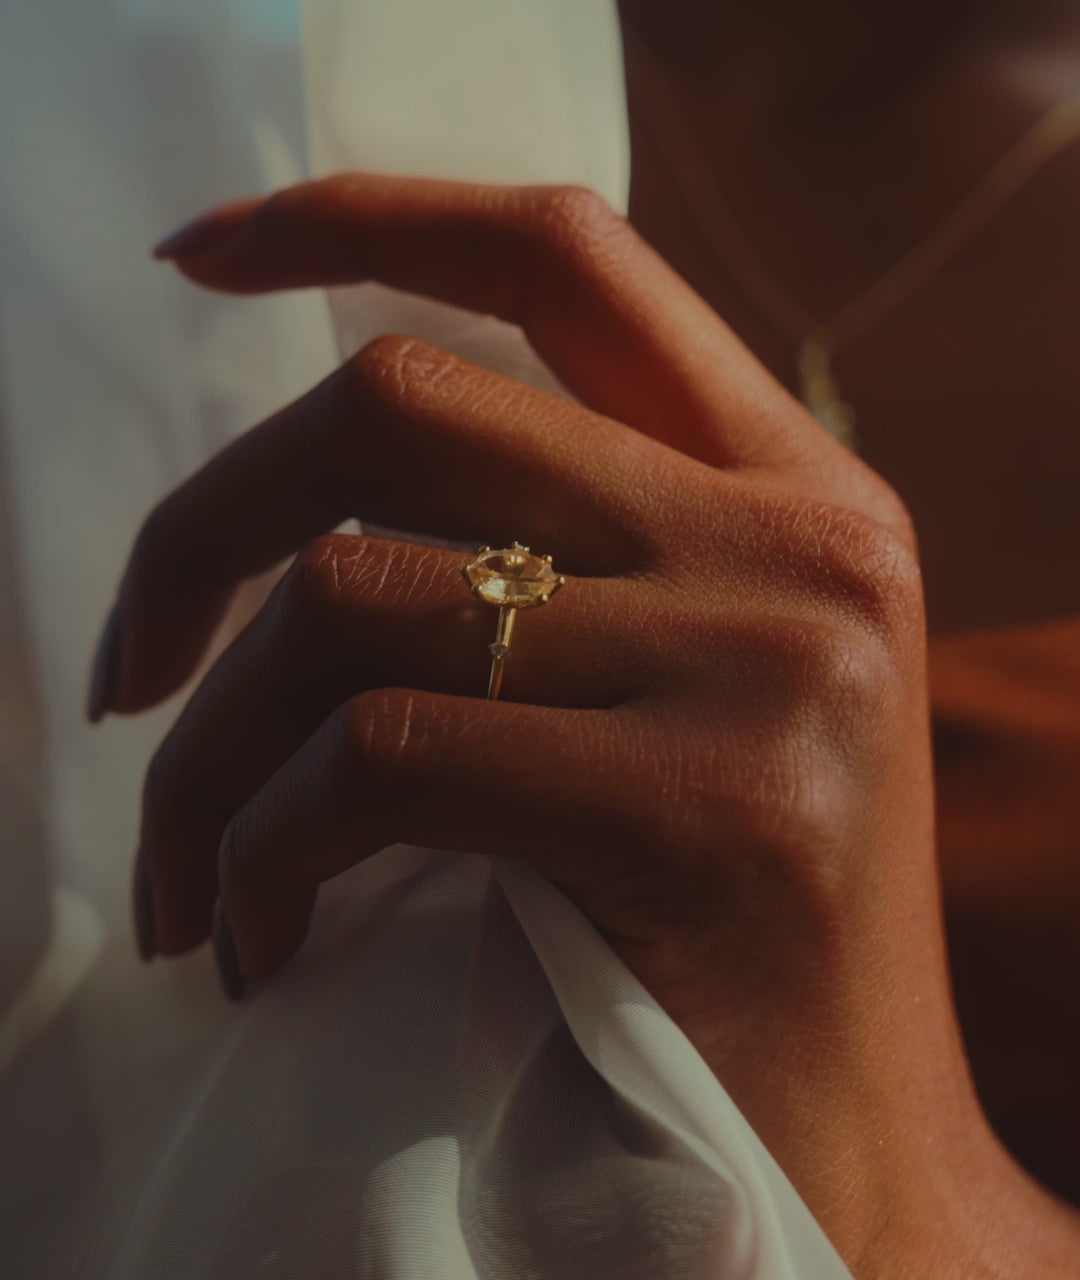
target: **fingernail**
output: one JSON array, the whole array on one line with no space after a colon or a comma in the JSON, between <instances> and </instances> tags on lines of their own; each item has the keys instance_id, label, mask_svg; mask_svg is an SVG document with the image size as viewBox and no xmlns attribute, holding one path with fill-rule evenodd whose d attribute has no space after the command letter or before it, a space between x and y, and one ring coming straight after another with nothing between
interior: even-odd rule
<instances>
[{"instance_id":1,"label":"fingernail","mask_svg":"<svg viewBox=\"0 0 1080 1280\"><path fill-rule=\"evenodd\" d=\"M238 228L234 221L225 221L213 216L200 215L172 231L153 247L152 256L158 260L171 260L178 257L208 252L220 248L232 238L242 234L243 227Z\"/></svg>"},{"instance_id":2,"label":"fingernail","mask_svg":"<svg viewBox=\"0 0 1080 1280\"><path fill-rule=\"evenodd\" d=\"M241 1000L245 994L246 984L240 972L232 933L219 898L215 903L212 934L215 956L224 992L229 999L235 1001Z\"/></svg>"},{"instance_id":3,"label":"fingernail","mask_svg":"<svg viewBox=\"0 0 1080 1280\"><path fill-rule=\"evenodd\" d=\"M93 664L87 703L87 718L91 724L97 724L110 706L119 679L122 651L122 639L118 607L114 605L108 617L97 647Z\"/></svg>"},{"instance_id":4,"label":"fingernail","mask_svg":"<svg viewBox=\"0 0 1080 1280\"><path fill-rule=\"evenodd\" d=\"M136 939L139 955L145 963L153 960L156 955L156 934L151 880L148 859L141 848L136 857L133 890L133 909Z\"/></svg>"}]
</instances>

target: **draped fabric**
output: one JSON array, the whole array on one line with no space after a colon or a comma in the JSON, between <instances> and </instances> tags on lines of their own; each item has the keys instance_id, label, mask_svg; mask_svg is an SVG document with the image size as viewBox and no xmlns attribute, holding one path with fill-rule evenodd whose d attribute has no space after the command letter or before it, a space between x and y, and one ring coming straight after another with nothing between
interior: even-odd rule
<instances>
[{"instance_id":1,"label":"draped fabric","mask_svg":"<svg viewBox=\"0 0 1080 1280\"><path fill-rule=\"evenodd\" d=\"M201 293L149 258L148 247L173 223L215 202L346 166L505 181L584 181L625 209L628 161L617 20L608 0L311 0L306 12L261 0L11 0L0 22L0 1012L0 1257L12 1280L128 1280L363 1277L454 1280L673 1277L839 1280L847 1273L798 1196L691 1045L565 897L519 862L392 847L340 877L322 892L310 940L290 967L239 1007L223 1000L209 950L143 967L135 957L127 906L141 774L181 702L90 730L81 715L91 650L134 535L150 507L221 445L312 385L369 335L402 328L541 386L560 389L512 328L372 287L266 298L232 299ZM271 576L244 588L217 649L262 600Z\"/></svg>"}]
</instances>

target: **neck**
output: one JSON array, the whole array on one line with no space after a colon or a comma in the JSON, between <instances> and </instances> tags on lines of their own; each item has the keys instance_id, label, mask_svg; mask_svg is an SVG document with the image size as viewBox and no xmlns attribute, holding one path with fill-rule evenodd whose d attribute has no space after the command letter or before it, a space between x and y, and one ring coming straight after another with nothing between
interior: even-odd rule
<instances>
[{"instance_id":1,"label":"neck","mask_svg":"<svg viewBox=\"0 0 1080 1280\"><path fill-rule=\"evenodd\" d=\"M1047 44L1080 27L1076 4L1069 0L753 0L619 0L622 17L679 76L724 87L724 95L743 112L776 118L866 107L903 89L935 59L987 47Z\"/></svg>"}]
</instances>

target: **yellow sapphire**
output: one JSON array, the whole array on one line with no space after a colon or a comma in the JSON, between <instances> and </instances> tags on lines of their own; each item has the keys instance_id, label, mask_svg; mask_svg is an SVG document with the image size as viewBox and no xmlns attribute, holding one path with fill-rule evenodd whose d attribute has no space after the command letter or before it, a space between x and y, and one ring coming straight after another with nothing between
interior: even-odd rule
<instances>
[{"instance_id":1,"label":"yellow sapphire","mask_svg":"<svg viewBox=\"0 0 1080 1280\"><path fill-rule=\"evenodd\" d=\"M494 549L483 549L477 558L463 567L462 572L470 588L480 599L495 606L522 609L544 604L565 581L552 570L551 558L534 555L528 547L515 543L512 548Z\"/></svg>"}]
</instances>

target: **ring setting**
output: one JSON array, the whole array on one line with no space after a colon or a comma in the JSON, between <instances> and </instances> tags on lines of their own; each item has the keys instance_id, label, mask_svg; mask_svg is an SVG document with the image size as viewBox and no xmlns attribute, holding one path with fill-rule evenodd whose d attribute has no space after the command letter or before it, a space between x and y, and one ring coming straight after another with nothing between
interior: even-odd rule
<instances>
[{"instance_id":1,"label":"ring setting","mask_svg":"<svg viewBox=\"0 0 1080 1280\"><path fill-rule=\"evenodd\" d=\"M496 639L488 648L492 658L487 697L493 701L499 697L505 668L510 652L515 619L520 610L543 606L565 584L566 578L556 574L552 566L552 556L537 556L525 545L515 542L511 548L493 549L485 546L481 548L477 557L462 567L461 572L468 587L477 598L499 609Z\"/></svg>"}]
</instances>

